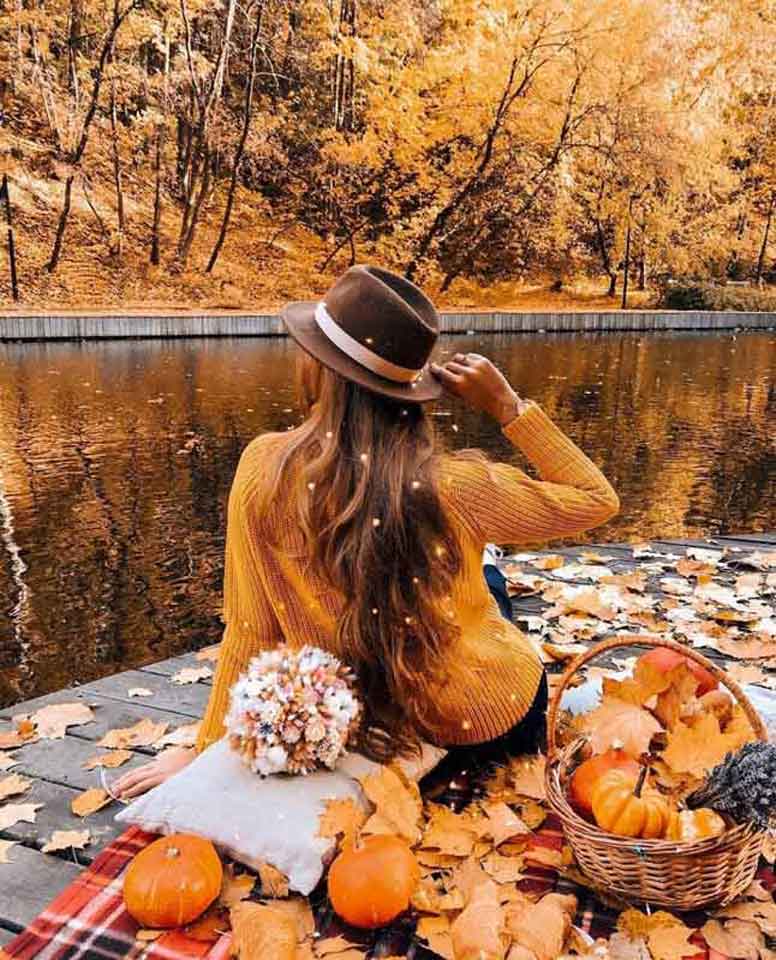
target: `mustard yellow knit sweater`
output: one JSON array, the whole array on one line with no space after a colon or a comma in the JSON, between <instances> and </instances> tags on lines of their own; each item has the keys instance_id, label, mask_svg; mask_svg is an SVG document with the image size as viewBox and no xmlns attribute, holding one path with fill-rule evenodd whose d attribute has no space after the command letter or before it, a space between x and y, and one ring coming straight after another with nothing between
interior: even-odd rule
<instances>
[{"instance_id":1,"label":"mustard yellow knit sweater","mask_svg":"<svg viewBox=\"0 0 776 960\"><path fill-rule=\"evenodd\" d=\"M461 543L463 564L451 597L461 629L459 639L449 655L445 682L440 686L434 703L446 735L440 739L445 746L483 742L504 733L525 715L538 688L543 666L520 630L502 617L483 577L481 556L485 543L535 543L584 531L609 519L620 508L616 493L596 466L562 433L536 404L532 404L502 430L536 468L542 479L532 479L514 465L461 459L452 454L446 457L439 490ZM295 503L281 504L291 536L280 550L262 542L252 527L251 498L268 460L283 443L284 434L265 434L253 440L242 453L228 501L223 609L225 627L216 675L196 746L199 751L224 735L223 721L232 684L253 656L282 642L317 645L336 654L335 623L342 599L330 586L307 568L302 542L293 536Z\"/></svg>"}]
</instances>

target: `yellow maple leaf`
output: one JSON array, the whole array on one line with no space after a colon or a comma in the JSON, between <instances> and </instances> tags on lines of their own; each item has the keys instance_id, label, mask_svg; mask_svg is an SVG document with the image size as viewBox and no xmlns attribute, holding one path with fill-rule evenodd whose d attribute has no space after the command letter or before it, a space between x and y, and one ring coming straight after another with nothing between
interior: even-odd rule
<instances>
[{"instance_id":1,"label":"yellow maple leaf","mask_svg":"<svg viewBox=\"0 0 776 960\"><path fill-rule=\"evenodd\" d=\"M687 722L679 721L674 729L667 734L667 745L662 755L665 763L675 773L686 773L698 777L702 777L725 758L727 753L736 749L740 738L740 730L735 730L729 736L721 731L718 718L714 714L700 713L691 718Z\"/></svg>"},{"instance_id":2,"label":"yellow maple leaf","mask_svg":"<svg viewBox=\"0 0 776 960\"><path fill-rule=\"evenodd\" d=\"M271 957L275 960L296 960L298 942L296 926L291 917L276 909L274 905L270 906L248 901L239 901L230 910L233 943L232 949L241 960L266 960Z\"/></svg>"},{"instance_id":3,"label":"yellow maple leaf","mask_svg":"<svg viewBox=\"0 0 776 960\"><path fill-rule=\"evenodd\" d=\"M261 885L261 893L263 897L272 898L280 898L287 897L289 892L288 878L284 874L269 863L261 863L258 869Z\"/></svg>"},{"instance_id":4,"label":"yellow maple leaf","mask_svg":"<svg viewBox=\"0 0 776 960\"><path fill-rule=\"evenodd\" d=\"M682 922L666 911L656 911L650 914L646 914L633 907L620 913L616 925L618 930L626 934L631 940L646 939L651 931L666 926L673 926Z\"/></svg>"},{"instance_id":5,"label":"yellow maple leaf","mask_svg":"<svg viewBox=\"0 0 776 960\"><path fill-rule=\"evenodd\" d=\"M507 930L514 942L526 950L539 960L554 960L563 953L563 945L571 927L572 919L577 909L577 899L572 895L564 895L551 893L544 896L535 904L524 901L511 904L506 910Z\"/></svg>"},{"instance_id":6,"label":"yellow maple leaf","mask_svg":"<svg viewBox=\"0 0 776 960\"><path fill-rule=\"evenodd\" d=\"M504 946L502 939L504 928L504 909L501 904L496 884L490 878L473 889L464 909L452 924L451 931L454 958L494 958L503 956Z\"/></svg>"},{"instance_id":7,"label":"yellow maple leaf","mask_svg":"<svg viewBox=\"0 0 776 960\"><path fill-rule=\"evenodd\" d=\"M646 751L653 736L662 729L661 724L650 712L639 706L611 697L604 697L597 708L579 718L582 729L588 733L594 754L603 753L619 742L624 750L632 756L638 756Z\"/></svg>"},{"instance_id":8,"label":"yellow maple leaf","mask_svg":"<svg viewBox=\"0 0 776 960\"><path fill-rule=\"evenodd\" d=\"M647 940L650 952L654 960L676 960L697 954L698 947L688 942L693 931L681 923L674 926L662 926L650 931Z\"/></svg>"},{"instance_id":9,"label":"yellow maple leaf","mask_svg":"<svg viewBox=\"0 0 776 960\"><path fill-rule=\"evenodd\" d=\"M399 776L396 771L384 765L376 773L365 776L360 781L365 794L376 807L376 812L363 827L364 833L394 833L415 844L420 836L420 826L422 807L419 791L416 784L410 783Z\"/></svg>"},{"instance_id":10,"label":"yellow maple leaf","mask_svg":"<svg viewBox=\"0 0 776 960\"><path fill-rule=\"evenodd\" d=\"M441 805L429 804L427 809L432 812L422 838L421 847L429 849L435 849L444 854L465 857L472 853L478 834L477 826L470 816L466 814L458 814L446 807Z\"/></svg>"},{"instance_id":11,"label":"yellow maple leaf","mask_svg":"<svg viewBox=\"0 0 776 960\"><path fill-rule=\"evenodd\" d=\"M97 767L110 768L115 768L122 765L131 759L134 755L132 751L121 749L115 749L101 754L95 755L84 761L82 765L85 769L90 770Z\"/></svg>"},{"instance_id":12,"label":"yellow maple leaf","mask_svg":"<svg viewBox=\"0 0 776 960\"><path fill-rule=\"evenodd\" d=\"M235 904L249 897L256 883L256 878L248 874L235 875L232 869L228 867L223 872L222 886L218 902L225 907L231 907Z\"/></svg>"},{"instance_id":13,"label":"yellow maple leaf","mask_svg":"<svg viewBox=\"0 0 776 960\"><path fill-rule=\"evenodd\" d=\"M544 778L545 774L546 758L540 754L533 756L525 756L511 759L508 768L508 778L513 790L516 795L536 800L545 800L546 796Z\"/></svg>"},{"instance_id":14,"label":"yellow maple leaf","mask_svg":"<svg viewBox=\"0 0 776 960\"><path fill-rule=\"evenodd\" d=\"M329 799L326 803L326 808L319 818L319 836L332 839L342 836L342 847L349 847L356 841L359 831L367 819L367 815L361 807L356 804L352 797L336 799Z\"/></svg>"},{"instance_id":15,"label":"yellow maple leaf","mask_svg":"<svg viewBox=\"0 0 776 960\"><path fill-rule=\"evenodd\" d=\"M524 835L531 832L529 828L524 822L505 802L495 801L484 805L483 810L487 818L487 834L491 837L496 848L502 843L514 837Z\"/></svg>"}]
</instances>

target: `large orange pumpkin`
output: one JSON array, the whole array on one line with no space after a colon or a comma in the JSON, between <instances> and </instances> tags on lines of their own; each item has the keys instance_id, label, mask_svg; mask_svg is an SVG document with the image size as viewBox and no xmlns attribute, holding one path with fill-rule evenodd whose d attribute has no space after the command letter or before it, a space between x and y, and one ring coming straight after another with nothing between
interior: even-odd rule
<instances>
[{"instance_id":1,"label":"large orange pumpkin","mask_svg":"<svg viewBox=\"0 0 776 960\"><path fill-rule=\"evenodd\" d=\"M408 908L411 897L420 879L419 866L407 843L398 837L390 835L379 835L366 838L360 845L346 849L334 860L329 873L328 882L329 898L336 913L351 926L370 929L384 926Z\"/></svg>"},{"instance_id":2,"label":"large orange pumpkin","mask_svg":"<svg viewBox=\"0 0 776 960\"><path fill-rule=\"evenodd\" d=\"M671 810L665 799L658 795L642 795L642 789L647 770L645 766L638 779L622 770L611 770L600 778L593 791L592 804L596 823L605 831L622 836L648 838L662 838L669 824Z\"/></svg>"},{"instance_id":3,"label":"large orange pumpkin","mask_svg":"<svg viewBox=\"0 0 776 960\"><path fill-rule=\"evenodd\" d=\"M639 764L619 746L583 761L575 770L569 784L570 799L575 808L585 815L591 815L593 810L592 805L592 797L594 788L596 784L604 774L613 769L619 769L631 774L635 779L641 770Z\"/></svg>"},{"instance_id":4,"label":"large orange pumpkin","mask_svg":"<svg viewBox=\"0 0 776 960\"><path fill-rule=\"evenodd\" d=\"M173 834L156 840L138 854L129 865L124 879L124 898L128 913L145 928L159 929L178 927L189 923L201 915L220 893L223 873L222 864L212 843L200 837L184 834Z\"/></svg>"},{"instance_id":5,"label":"large orange pumpkin","mask_svg":"<svg viewBox=\"0 0 776 960\"><path fill-rule=\"evenodd\" d=\"M718 687L718 682L711 673L699 664L675 650L664 647L657 647L642 655L639 659L639 663L648 663L661 672L666 673L670 671L680 664L685 664L698 681L697 695L701 696Z\"/></svg>"}]
</instances>

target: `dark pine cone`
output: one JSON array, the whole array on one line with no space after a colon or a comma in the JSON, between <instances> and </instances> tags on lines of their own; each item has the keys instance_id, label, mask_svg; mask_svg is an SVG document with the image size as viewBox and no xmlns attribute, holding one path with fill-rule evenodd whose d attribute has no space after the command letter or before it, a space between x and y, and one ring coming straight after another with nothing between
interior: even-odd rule
<instances>
[{"instance_id":1,"label":"dark pine cone","mask_svg":"<svg viewBox=\"0 0 776 960\"><path fill-rule=\"evenodd\" d=\"M689 808L709 807L721 813L726 813L737 823L751 822L760 830L768 830L776 813L776 745L759 741L745 744L736 754L728 754L723 762L713 769L705 785L686 798Z\"/></svg>"}]
</instances>

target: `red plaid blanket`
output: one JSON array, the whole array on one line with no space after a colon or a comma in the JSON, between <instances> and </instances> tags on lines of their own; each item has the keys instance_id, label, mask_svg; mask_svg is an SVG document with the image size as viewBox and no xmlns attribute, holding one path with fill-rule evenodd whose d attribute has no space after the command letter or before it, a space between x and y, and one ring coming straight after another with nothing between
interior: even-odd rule
<instances>
[{"instance_id":1,"label":"red plaid blanket","mask_svg":"<svg viewBox=\"0 0 776 960\"><path fill-rule=\"evenodd\" d=\"M65 890L21 933L0 952L0 960L137 960L183 960L187 958L206 958L210 960L227 960L230 954L230 937L226 934L215 944L197 942L175 930L150 943L136 943L137 924L125 910L122 895L123 873L132 858L155 837L136 828L130 828L103 851L87 869ZM562 838L557 821L551 816L536 834L526 855L528 870L520 886L523 891L541 894L554 890L576 893L580 901L576 924L595 938L609 936L614 929L618 914L602 906L591 892L571 885L554 870L531 859L530 849L561 850ZM314 906L319 933L325 937L343 932L324 899ZM702 938L697 935L698 954L689 960L725 960L720 954L708 951ZM759 875L767 889L776 891L776 877L772 868L764 868ZM418 960L434 957L416 941L411 954ZM702 913L683 917L689 926L701 926L706 918ZM407 944L398 949L405 954L413 932L405 928L395 932ZM373 956L385 956L383 946L372 941L360 945L374 950Z\"/></svg>"},{"instance_id":2,"label":"red plaid blanket","mask_svg":"<svg viewBox=\"0 0 776 960\"><path fill-rule=\"evenodd\" d=\"M137 924L126 911L122 898L123 872L133 857L156 837L132 827L114 841L21 933L0 952L0 959L39 960L129 960L143 956L143 960L181 960L185 958L207 958L211 960L225 960L229 955L229 937L223 937L216 945L194 941L176 932L171 932L150 943L136 944Z\"/></svg>"}]
</instances>

